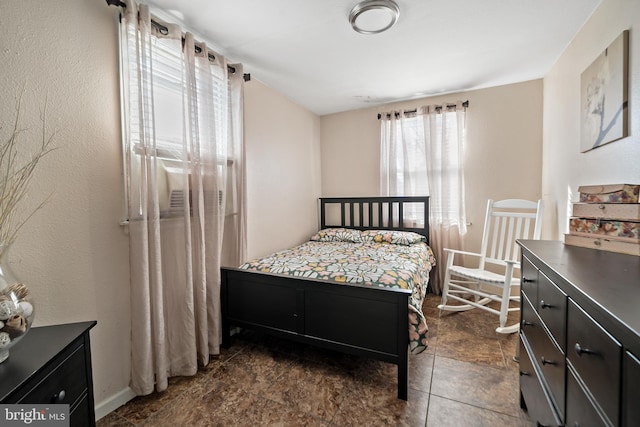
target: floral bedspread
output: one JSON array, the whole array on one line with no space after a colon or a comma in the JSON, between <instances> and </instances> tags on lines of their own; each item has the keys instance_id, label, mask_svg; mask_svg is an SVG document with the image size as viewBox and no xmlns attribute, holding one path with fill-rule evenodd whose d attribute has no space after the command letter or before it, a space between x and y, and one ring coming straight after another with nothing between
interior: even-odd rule
<instances>
[{"instance_id":1,"label":"floral bedspread","mask_svg":"<svg viewBox=\"0 0 640 427\"><path fill-rule=\"evenodd\" d=\"M240 268L308 278L332 280L332 281L411 290L409 309L409 323L410 349L415 355L425 350L428 344L428 327L422 309L422 304L427 290L430 270L435 264L435 256L426 243L420 242L408 245L374 241L359 243L340 241L310 241L296 247L275 253L269 256L243 264Z\"/></svg>"}]
</instances>

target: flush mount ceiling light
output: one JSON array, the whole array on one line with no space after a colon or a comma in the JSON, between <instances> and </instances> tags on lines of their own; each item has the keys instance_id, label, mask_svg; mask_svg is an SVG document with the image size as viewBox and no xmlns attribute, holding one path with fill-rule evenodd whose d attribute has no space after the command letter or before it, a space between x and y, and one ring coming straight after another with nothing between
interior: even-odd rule
<instances>
[{"instance_id":1,"label":"flush mount ceiling light","mask_svg":"<svg viewBox=\"0 0 640 427\"><path fill-rule=\"evenodd\" d=\"M355 31L364 34L376 34L385 31L393 26L397 21L399 14L399 9L396 3L390 0L365 0L356 5L351 11L349 17L349 21Z\"/></svg>"}]
</instances>

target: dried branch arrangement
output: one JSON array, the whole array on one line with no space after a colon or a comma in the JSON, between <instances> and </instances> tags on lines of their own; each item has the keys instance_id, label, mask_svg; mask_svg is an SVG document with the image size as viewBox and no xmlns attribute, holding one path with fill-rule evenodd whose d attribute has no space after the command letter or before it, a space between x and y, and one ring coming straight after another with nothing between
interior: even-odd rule
<instances>
[{"instance_id":1,"label":"dried branch arrangement","mask_svg":"<svg viewBox=\"0 0 640 427\"><path fill-rule=\"evenodd\" d=\"M25 129L20 129L21 98L17 101L15 122L9 132L8 137L0 142L0 260L4 254L5 250L14 242L20 229L34 214L46 204L48 197L30 212L25 215L20 211L19 206L27 193L35 170L40 160L56 148L52 146L55 133L47 136L46 131L46 109L41 112L42 134L38 141L26 141ZM30 156L22 152L25 150L32 151ZM4 130L4 126L0 125L0 131Z\"/></svg>"}]
</instances>

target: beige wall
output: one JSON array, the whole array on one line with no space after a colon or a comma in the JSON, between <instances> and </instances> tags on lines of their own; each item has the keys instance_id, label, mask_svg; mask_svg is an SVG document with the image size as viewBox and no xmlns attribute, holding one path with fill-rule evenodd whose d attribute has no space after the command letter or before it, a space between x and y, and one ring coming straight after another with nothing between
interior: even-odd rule
<instances>
[{"instance_id":1,"label":"beige wall","mask_svg":"<svg viewBox=\"0 0 640 427\"><path fill-rule=\"evenodd\" d=\"M34 291L36 307L35 326L96 319L98 323L91 333L94 387L97 416L104 415L133 396L128 388L130 368L129 238L120 224L122 208L122 179L118 73L116 9L101 1L70 0L59 2L20 0L0 5L0 123L12 125L16 98L24 85L23 124L31 138L40 138L39 111L47 102L50 130L57 130L56 142L59 149L39 165L27 203L32 207L52 192L51 201L25 226L12 250L10 261L16 273ZM298 106L254 79L246 85L246 117L245 126L248 164L249 254L263 254L303 240L317 229L316 200L320 193L319 117Z\"/></svg>"},{"instance_id":2,"label":"beige wall","mask_svg":"<svg viewBox=\"0 0 640 427\"><path fill-rule=\"evenodd\" d=\"M16 273L33 291L36 307L35 326L96 319L98 323L91 333L94 387L97 404L126 388L129 380L130 324L128 238L119 222L121 218L122 192L116 25L113 10L103 2L78 0L58 2L24 1L2 2L0 13L0 86L0 121L10 125L15 113L15 101L24 85L23 109L24 127L29 129L25 136L36 139L40 137L39 111L46 105L48 113L48 131L56 131L55 142L58 149L39 165L26 204L32 207L49 194L52 199L23 228L12 250L10 260ZM0 133L6 138L4 128Z\"/></svg>"},{"instance_id":3,"label":"beige wall","mask_svg":"<svg viewBox=\"0 0 640 427\"><path fill-rule=\"evenodd\" d=\"M245 105L247 164L248 224L248 257L254 258L301 243L318 230L317 199L320 195L320 117L299 106L255 79L245 85Z\"/></svg>"},{"instance_id":4,"label":"beige wall","mask_svg":"<svg viewBox=\"0 0 640 427\"><path fill-rule=\"evenodd\" d=\"M470 106L467 112L465 159L466 202L468 219L473 225L469 229L466 241L467 249L479 248L483 222L487 199L522 198L536 200L541 197L542 119L542 79L522 83L392 104L379 108L371 108L329 115L321 117L322 159L322 191L324 196L379 195L379 125L376 113L398 109L409 109L424 105L469 100Z\"/></svg>"},{"instance_id":5,"label":"beige wall","mask_svg":"<svg viewBox=\"0 0 640 427\"><path fill-rule=\"evenodd\" d=\"M640 0L604 0L577 35L544 79L544 133L543 156L543 194L549 212L543 231L543 238L561 240L568 229L568 217L571 213L570 203L578 200L578 189L579 185L625 183L640 184ZM624 29L630 29L629 112L630 136L585 153L580 153L580 75Z\"/></svg>"}]
</instances>

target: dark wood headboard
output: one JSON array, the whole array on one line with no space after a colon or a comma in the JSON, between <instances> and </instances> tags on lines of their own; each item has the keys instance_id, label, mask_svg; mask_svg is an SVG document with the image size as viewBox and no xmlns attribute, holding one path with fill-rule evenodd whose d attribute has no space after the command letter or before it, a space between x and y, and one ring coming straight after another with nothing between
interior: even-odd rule
<instances>
[{"instance_id":1,"label":"dark wood headboard","mask_svg":"<svg viewBox=\"0 0 640 427\"><path fill-rule=\"evenodd\" d=\"M342 197L320 198L320 228L341 227L359 229L379 229L405 231L411 231L425 236L429 243L429 196L395 196L383 197ZM408 213L412 213L413 218L407 218Z\"/></svg>"}]
</instances>

